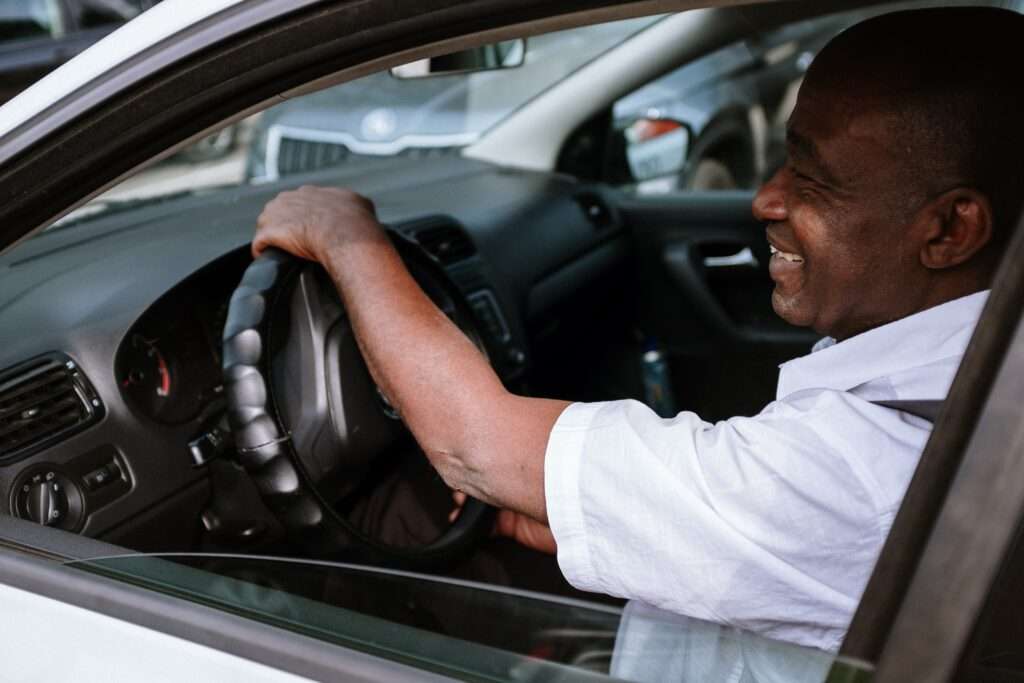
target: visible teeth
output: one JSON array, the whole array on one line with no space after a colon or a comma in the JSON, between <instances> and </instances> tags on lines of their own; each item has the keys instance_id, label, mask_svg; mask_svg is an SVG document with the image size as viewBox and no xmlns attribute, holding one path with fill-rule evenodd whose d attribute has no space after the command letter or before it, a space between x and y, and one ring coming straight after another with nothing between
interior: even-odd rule
<instances>
[{"instance_id":1,"label":"visible teeth","mask_svg":"<svg viewBox=\"0 0 1024 683\"><path fill-rule=\"evenodd\" d=\"M802 263L805 259L795 254L780 251L772 245L769 245L770 252L773 257L776 256L789 262Z\"/></svg>"}]
</instances>

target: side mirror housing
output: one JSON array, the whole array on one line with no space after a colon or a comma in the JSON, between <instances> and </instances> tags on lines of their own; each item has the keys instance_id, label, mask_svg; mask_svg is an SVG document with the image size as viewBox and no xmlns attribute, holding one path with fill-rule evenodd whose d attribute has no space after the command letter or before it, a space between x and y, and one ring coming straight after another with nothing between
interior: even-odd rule
<instances>
[{"instance_id":1,"label":"side mirror housing","mask_svg":"<svg viewBox=\"0 0 1024 683\"><path fill-rule=\"evenodd\" d=\"M659 118L637 118L621 129L620 135L629 177L633 182L640 183L672 176L677 176L685 169L690 146L691 134L689 127L675 119Z\"/></svg>"}]
</instances>

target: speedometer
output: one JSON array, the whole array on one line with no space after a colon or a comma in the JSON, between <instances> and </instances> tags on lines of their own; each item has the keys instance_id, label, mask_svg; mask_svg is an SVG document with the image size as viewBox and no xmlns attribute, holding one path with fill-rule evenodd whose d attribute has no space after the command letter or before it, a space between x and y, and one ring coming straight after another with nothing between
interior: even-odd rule
<instances>
[{"instance_id":1,"label":"speedometer","mask_svg":"<svg viewBox=\"0 0 1024 683\"><path fill-rule=\"evenodd\" d=\"M158 341L137 333L132 335L131 341L122 358L119 380L123 392L146 413L158 418L172 402L174 390L174 377L167 359L158 346Z\"/></svg>"}]
</instances>

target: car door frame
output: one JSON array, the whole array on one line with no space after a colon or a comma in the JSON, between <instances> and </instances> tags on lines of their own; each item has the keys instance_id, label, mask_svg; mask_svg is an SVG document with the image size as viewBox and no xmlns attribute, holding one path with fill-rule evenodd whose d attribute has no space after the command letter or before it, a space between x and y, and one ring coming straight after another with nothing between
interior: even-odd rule
<instances>
[{"instance_id":1,"label":"car door frame","mask_svg":"<svg viewBox=\"0 0 1024 683\"><path fill-rule=\"evenodd\" d=\"M1024 518L1024 487L1013 486L1024 479L1024 430L1020 398L1024 390L1024 319L1020 302L1024 300L1024 220L1022 216L993 283L992 292L877 563L840 653L851 658L877 662L876 683L912 680L922 682L950 680L959 665L1001 567L1011 549Z\"/></svg>"}]
</instances>

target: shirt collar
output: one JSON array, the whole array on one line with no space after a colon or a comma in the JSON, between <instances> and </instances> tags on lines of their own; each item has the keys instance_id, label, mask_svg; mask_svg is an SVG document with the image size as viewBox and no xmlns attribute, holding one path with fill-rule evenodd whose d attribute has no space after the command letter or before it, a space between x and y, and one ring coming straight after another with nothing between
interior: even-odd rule
<instances>
[{"instance_id":1,"label":"shirt collar","mask_svg":"<svg viewBox=\"0 0 1024 683\"><path fill-rule=\"evenodd\" d=\"M963 354L989 293L985 290L947 302L873 329L837 343L827 338L816 344L811 354L780 364L777 400L801 390L813 388L846 391L877 378Z\"/></svg>"}]
</instances>

